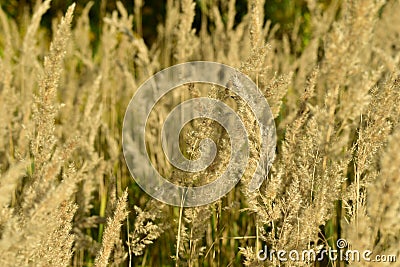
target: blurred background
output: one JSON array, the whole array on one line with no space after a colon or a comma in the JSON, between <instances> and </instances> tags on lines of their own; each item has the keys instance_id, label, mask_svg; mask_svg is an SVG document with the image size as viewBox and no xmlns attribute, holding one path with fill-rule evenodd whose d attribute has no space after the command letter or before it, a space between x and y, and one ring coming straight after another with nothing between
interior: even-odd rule
<instances>
[{"instance_id":1,"label":"blurred background","mask_svg":"<svg viewBox=\"0 0 400 267\"><path fill-rule=\"evenodd\" d=\"M268 0L264 6L265 20L270 20L272 25L279 24L278 35L284 33L289 33L293 27L296 20L300 19L302 22L302 28L300 32L305 35L309 34L307 27L309 20L309 12L307 8L307 1L303 0ZM142 0L138 1L130 0L123 0L121 1L130 14L134 14L135 2L143 7L141 8L142 16L142 21L140 26L136 24L136 29L143 38L147 45L151 45L156 38L157 34L157 25L165 21L166 7L168 1L150 0ZM102 0L100 1L93 1L94 4L90 11L90 21L92 30L95 34L93 37L93 45L98 39L102 23L102 19L106 14L116 10L116 1L110 1ZM71 0L64 1L60 0L53 0L50 9L44 16L41 23L50 30L51 28L51 18L60 17L64 14L68 6L75 2L76 6L75 16L79 17L83 8L91 1L87 0L79 0L75 1ZM11 0L9 1L0 1L2 9L11 17L19 21L29 18L27 14L31 14L37 1L31 0ZM208 13L208 7L212 6L216 4L222 9L226 6L228 1L218 0L196 0L196 14L193 27L200 30L202 12ZM236 0L236 13L235 22L239 23L247 11L248 4L246 0ZM332 0L318 1L321 6L328 6Z\"/></svg>"}]
</instances>

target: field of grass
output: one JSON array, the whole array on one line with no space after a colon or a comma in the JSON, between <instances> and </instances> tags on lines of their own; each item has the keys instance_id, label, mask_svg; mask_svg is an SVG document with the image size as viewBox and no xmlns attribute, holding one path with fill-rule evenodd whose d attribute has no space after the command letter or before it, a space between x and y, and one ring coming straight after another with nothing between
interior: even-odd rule
<instances>
[{"instance_id":1,"label":"field of grass","mask_svg":"<svg viewBox=\"0 0 400 267\"><path fill-rule=\"evenodd\" d=\"M18 21L0 7L0 266L348 266L400 266L400 1L364 0L302 1L302 14L292 10L288 1L282 1L285 10L271 10L266 0L248 0L246 14L237 14L235 0L219 1L166 0L165 5L165 20L159 24L150 44L143 39L143 0L135 0L132 13L118 1L114 12L104 14L100 29L93 30L89 13L94 4L90 2L85 6L72 4L63 14L52 18L51 29L42 26L41 21L51 5L51 1L39 1L32 12L18 14ZM189 160L199 158L199 142L206 137L214 140L219 152L211 166L198 173L185 172L171 166L164 155L160 139L163 124L172 108L184 100L202 96L217 99L233 107L248 131L249 159L241 181L233 190L216 202L200 207L175 207L157 201L143 191L132 178L124 159L122 144L122 130L125 111L131 99L142 83L159 71L176 64L197 60L219 62L236 68L251 78L266 97L275 121L277 136L276 157L260 189L250 192L247 185L260 159L261 140L255 116L243 100L220 87L189 84L176 89L156 105L146 124L147 151L157 171L175 184L197 186L216 180L230 162L230 138L221 126L210 120L195 120L184 127L180 136L181 150ZM322 256L320 250L340 248L338 240L347 242L342 252L350 250L371 251L370 259L381 256L386 262L346 261ZM313 251L324 259L283 260L272 253L264 260L257 256L266 248L270 251ZM281 26L270 19L272 11L277 16L291 16L293 24Z\"/></svg>"}]
</instances>

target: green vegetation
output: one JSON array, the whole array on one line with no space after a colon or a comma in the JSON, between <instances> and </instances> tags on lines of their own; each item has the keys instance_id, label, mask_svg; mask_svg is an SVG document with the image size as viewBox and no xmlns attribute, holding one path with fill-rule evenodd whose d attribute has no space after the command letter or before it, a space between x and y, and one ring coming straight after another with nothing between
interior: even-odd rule
<instances>
[{"instance_id":1,"label":"green vegetation","mask_svg":"<svg viewBox=\"0 0 400 267\"><path fill-rule=\"evenodd\" d=\"M400 4L396 1L250 1L185 0L116 2L103 1L89 2L46 1L34 5L29 1L1 2L0 17L0 204L0 266L344 266L350 263L334 261L279 262L277 258L260 262L256 253L266 245L271 250L303 250L336 247L336 239L346 239L353 249L373 251L373 255L400 255L400 153L400 74L399 70ZM135 184L126 167L121 146L121 132L124 113L129 101L141 83L158 71L175 64L193 60L216 61L237 68L254 80L267 99L275 119L278 135L276 159L260 190L248 193L246 186L259 159L260 137L254 126L254 115L242 100L233 97L220 88L197 85L183 86L158 104L148 121L146 136L151 159L159 171L176 184L196 185L213 182L229 163L229 136L211 121L194 121L182 130L182 150L190 160L198 157L198 141L209 136L216 140L219 155L213 165L200 173L186 173L173 168L165 159L159 138L162 124L173 107L184 99L203 96L219 99L234 108L242 119L249 133L251 159L240 184L222 199L209 205L195 208L171 207L152 199ZM353 262L357 266L377 266L376 262Z\"/></svg>"}]
</instances>

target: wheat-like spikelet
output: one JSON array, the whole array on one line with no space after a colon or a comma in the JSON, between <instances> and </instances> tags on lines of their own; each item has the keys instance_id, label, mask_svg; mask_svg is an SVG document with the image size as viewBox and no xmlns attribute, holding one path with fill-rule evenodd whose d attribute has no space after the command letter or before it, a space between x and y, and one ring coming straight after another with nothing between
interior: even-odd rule
<instances>
[{"instance_id":1,"label":"wheat-like spikelet","mask_svg":"<svg viewBox=\"0 0 400 267\"><path fill-rule=\"evenodd\" d=\"M126 218L128 214L127 209L127 200L128 194L126 190L116 203L116 209L115 209L113 217L108 219L107 226L104 232L103 236L103 240L101 249L98 254L95 261L95 266L107 266L108 264L111 253L113 251L114 247L119 241L119 239L121 224Z\"/></svg>"},{"instance_id":2,"label":"wheat-like spikelet","mask_svg":"<svg viewBox=\"0 0 400 267\"><path fill-rule=\"evenodd\" d=\"M398 152L400 112L399 73L399 5L396 1L350 0L321 2L309 1L284 1L288 7L277 15L292 16L285 26L270 20L273 1L165 1L165 14L151 40L142 38L148 31L145 15L153 11L150 2L136 0L132 10L120 2L115 3L116 10L107 13L112 3L77 2L76 23L72 23L72 5L61 22L53 18L51 30L44 27L53 11L48 1L38 1L30 17L28 9L12 18L15 1L1 3L0 15L0 132L0 266L174 266L324 266L328 265L345 266L343 262L281 262L276 259L262 261L256 258L260 249L315 250L336 246L337 238L345 238L353 249L371 249L374 255L387 254L399 255ZM169 207L146 195L131 179L122 154L121 131L125 109L139 85L156 72L171 65L192 60L206 60L224 63L237 68L253 80L268 100L276 125L278 139L275 160L261 188L251 193L246 188L259 158L260 137L255 117L248 106L227 88L189 83L161 100L148 118L146 132L147 152L156 169L173 183L196 186L213 182L225 169L230 159L230 140L228 134L213 120L196 120L186 124L181 133L181 152L191 160L200 157L199 142L206 137L215 140L218 150L215 160L206 170L196 173L184 172L172 167L166 159L159 139L163 122L174 106L189 98L208 97L224 102L239 114L249 135L250 159L241 183L224 197L212 204L195 208ZM359 262L353 265L372 266L376 263ZM127 214L128 206L136 211ZM241 86L234 82L228 86Z\"/></svg>"}]
</instances>

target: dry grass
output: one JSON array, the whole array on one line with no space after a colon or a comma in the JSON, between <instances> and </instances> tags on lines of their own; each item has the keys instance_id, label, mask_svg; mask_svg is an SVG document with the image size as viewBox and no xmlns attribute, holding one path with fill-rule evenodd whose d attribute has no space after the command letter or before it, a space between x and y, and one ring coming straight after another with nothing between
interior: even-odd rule
<instances>
[{"instance_id":1,"label":"dry grass","mask_svg":"<svg viewBox=\"0 0 400 267\"><path fill-rule=\"evenodd\" d=\"M333 1L327 6L308 0L309 18L297 18L292 33L277 37L277 26L265 21L262 0L249 0L247 13L239 23L235 23L235 0L211 4L201 2L202 27L198 32L192 27L195 3L189 0L167 2L166 21L158 27L157 41L149 48L141 37L141 8L143 1L137 0L133 16L118 2L118 10L106 16L97 49L93 50L89 20L90 3L74 16L74 5L70 6L62 19L54 19L53 37L40 27L40 19L50 6L50 1L39 3L26 25L18 25L0 9L0 184L0 266L203 266L344 266L345 262L282 262L257 260L257 252L266 245L271 249L299 250L335 246L335 240L345 238L353 249L371 249L374 255L385 254L400 256L400 189L399 124L400 120L399 23L400 4L396 1ZM201 173L189 174L172 168L163 155L159 139L162 124L172 107L184 99L203 95L224 101L238 112L250 134L250 160L241 184L216 203L196 208L170 207L151 199L131 179L121 152L121 127L126 106L139 85L157 71L174 64L193 60L208 60L224 63L239 69L254 80L267 98L275 118L278 135L277 155L271 171L260 189L255 192L247 192L246 184L257 163L260 140L254 125L255 120L247 105L220 88L204 88L191 85L176 91L156 107L160 112L149 117L148 134L149 152L159 171L175 183L202 184L213 181L229 162L229 136L211 121L193 122L184 129L182 145L187 157L193 159L198 157L198 141L209 136L216 141L219 155L213 165ZM306 26L309 36L298 34Z\"/></svg>"}]
</instances>

